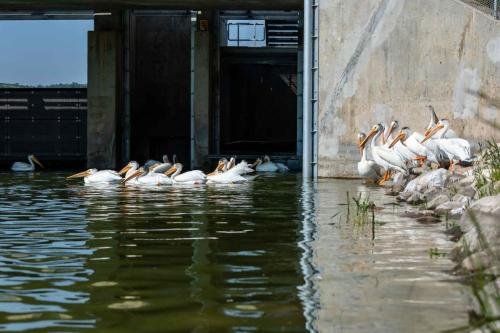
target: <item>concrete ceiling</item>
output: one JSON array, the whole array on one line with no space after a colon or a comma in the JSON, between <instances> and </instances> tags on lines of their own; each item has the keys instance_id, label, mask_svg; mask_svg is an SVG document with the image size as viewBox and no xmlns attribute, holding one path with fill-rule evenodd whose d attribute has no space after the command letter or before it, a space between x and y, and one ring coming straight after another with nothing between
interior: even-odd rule
<instances>
[{"instance_id":1,"label":"concrete ceiling","mask_svg":"<svg viewBox=\"0 0 500 333\"><path fill-rule=\"evenodd\" d=\"M0 0L0 11L3 10L111 10L127 8L148 9L158 8L169 9L208 9L212 8L223 9L236 9L269 10L273 9L290 10L294 10L301 9L303 5L303 0Z\"/></svg>"}]
</instances>

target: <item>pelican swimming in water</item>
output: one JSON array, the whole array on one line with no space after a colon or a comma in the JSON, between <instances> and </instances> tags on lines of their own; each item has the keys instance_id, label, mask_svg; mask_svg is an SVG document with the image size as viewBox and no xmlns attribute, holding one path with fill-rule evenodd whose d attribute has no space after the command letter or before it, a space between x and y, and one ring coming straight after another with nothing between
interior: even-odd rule
<instances>
[{"instance_id":1,"label":"pelican swimming in water","mask_svg":"<svg viewBox=\"0 0 500 333\"><path fill-rule=\"evenodd\" d=\"M67 179L84 178L84 184L103 184L118 183L122 181L122 178L118 172L111 170L103 170L99 171L96 169L88 169L88 170L75 174L66 178Z\"/></svg>"},{"instance_id":2,"label":"pelican swimming in water","mask_svg":"<svg viewBox=\"0 0 500 333\"><path fill-rule=\"evenodd\" d=\"M208 175L207 176L207 184L234 184L243 183L249 180L241 176L241 174L246 172L245 168L249 167L247 163L243 161L228 170L224 171L224 169L227 169L226 164L228 164L227 160L224 159L219 161L219 163L215 171Z\"/></svg>"},{"instance_id":3,"label":"pelican swimming in water","mask_svg":"<svg viewBox=\"0 0 500 333\"><path fill-rule=\"evenodd\" d=\"M401 172L402 174L407 175L408 173L408 168L404 160L397 153L390 149L381 145L377 145L380 135L383 135L384 131L384 128L382 124L374 125L364 140L360 143L359 147L364 148L368 142L370 142L372 155L374 159L375 163L384 168L386 172L383 177L379 182L380 186L384 183L389 179L391 175L391 171Z\"/></svg>"},{"instance_id":4,"label":"pelican swimming in water","mask_svg":"<svg viewBox=\"0 0 500 333\"><path fill-rule=\"evenodd\" d=\"M367 157L367 145L361 147L361 143L366 139L365 133L358 133L358 144L360 147L361 154L361 158L360 162L358 162L357 166L359 175L364 178L367 178L373 181L377 181L382 175L380 166L376 164L373 160L369 160Z\"/></svg>"},{"instance_id":5,"label":"pelican swimming in water","mask_svg":"<svg viewBox=\"0 0 500 333\"><path fill-rule=\"evenodd\" d=\"M16 162L11 166L11 170L17 172L25 172L34 171L35 169L35 163L42 168L44 168L43 164L32 154L27 157L29 163L23 162Z\"/></svg>"},{"instance_id":6,"label":"pelican swimming in water","mask_svg":"<svg viewBox=\"0 0 500 333\"><path fill-rule=\"evenodd\" d=\"M183 167L182 163L175 163L165 174L172 179L173 184L203 184L207 181L207 177L202 171L198 170L189 171L181 174Z\"/></svg>"},{"instance_id":7,"label":"pelican swimming in water","mask_svg":"<svg viewBox=\"0 0 500 333\"><path fill-rule=\"evenodd\" d=\"M122 183L126 183L134 185L145 186L173 185L172 179L165 174L159 173L152 171L155 167L155 165L153 165L148 168L142 167L135 172L127 178L123 179Z\"/></svg>"},{"instance_id":8,"label":"pelican swimming in water","mask_svg":"<svg viewBox=\"0 0 500 333\"><path fill-rule=\"evenodd\" d=\"M162 158L162 162L156 160L150 159L145 162L144 165L144 166L147 170L150 166L155 165L168 164L166 163L171 164L169 160L168 155L163 155ZM174 156L174 164L175 162L175 154Z\"/></svg>"},{"instance_id":9,"label":"pelican swimming in water","mask_svg":"<svg viewBox=\"0 0 500 333\"><path fill-rule=\"evenodd\" d=\"M429 131L422 142L430 141L434 143L438 146L440 150L444 152L448 158L450 162L450 169L453 166L454 160L463 161L469 161L472 157L470 143L466 140L459 138L450 138L448 139L444 138L449 128L449 121L446 119L441 119L436 125L436 126ZM436 138L431 138L435 135L439 136Z\"/></svg>"},{"instance_id":10,"label":"pelican swimming in water","mask_svg":"<svg viewBox=\"0 0 500 333\"><path fill-rule=\"evenodd\" d=\"M269 156L265 155L262 162L262 159L256 166L255 170L258 172L285 172L289 170L287 166L281 163L276 163L271 161Z\"/></svg>"}]
</instances>

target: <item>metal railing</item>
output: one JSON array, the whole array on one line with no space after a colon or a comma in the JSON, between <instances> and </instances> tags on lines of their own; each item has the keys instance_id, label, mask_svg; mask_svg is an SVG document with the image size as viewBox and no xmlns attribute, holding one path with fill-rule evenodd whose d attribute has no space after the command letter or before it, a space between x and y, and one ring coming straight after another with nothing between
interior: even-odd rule
<instances>
[{"instance_id":1,"label":"metal railing","mask_svg":"<svg viewBox=\"0 0 500 333\"><path fill-rule=\"evenodd\" d=\"M500 0L470 0L464 2L470 2L478 5L481 7L489 8L488 9L492 11L491 12L495 19L500 20Z\"/></svg>"}]
</instances>

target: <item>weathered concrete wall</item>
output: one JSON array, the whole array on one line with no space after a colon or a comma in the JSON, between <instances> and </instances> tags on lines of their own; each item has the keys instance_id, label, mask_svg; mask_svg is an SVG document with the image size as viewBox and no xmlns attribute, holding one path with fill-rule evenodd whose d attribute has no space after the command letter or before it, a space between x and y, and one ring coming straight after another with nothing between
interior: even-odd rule
<instances>
[{"instance_id":1,"label":"weathered concrete wall","mask_svg":"<svg viewBox=\"0 0 500 333\"><path fill-rule=\"evenodd\" d=\"M195 35L195 94L194 99L195 121L195 150L193 166L198 167L204 167L208 162L207 157L209 153L209 118L210 96L210 35L209 31L197 31Z\"/></svg>"},{"instance_id":2,"label":"weathered concrete wall","mask_svg":"<svg viewBox=\"0 0 500 333\"><path fill-rule=\"evenodd\" d=\"M319 142L319 176L356 176L356 165L359 155L356 145L356 132L367 131L372 125L381 121L388 122L397 118L402 126L407 126L422 133L429 120L425 105L432 104L440 118L450 118L452 127L460 136L477 141L493 137L499 138L498 134L487 121L496 123L500 106L500 22L456 0L365 0L361 6L359 1L320 0L320 87Z\"/></svg>"},{"instance_id":3,"label":"weathered concrete wall","mask_svg":"<svg viewBox=\"0 0 500 333\"><path fill-rule=\"evenodd\" d=\"M116 160L116 133L117 87L117 67L116 63L117 59L117 44L118 42L117 33L113 31L93 31L88 33L88 93L87 132L87 163L88 167L101 169L108 168L115 168Z\"/></svg>"}]
</instances>

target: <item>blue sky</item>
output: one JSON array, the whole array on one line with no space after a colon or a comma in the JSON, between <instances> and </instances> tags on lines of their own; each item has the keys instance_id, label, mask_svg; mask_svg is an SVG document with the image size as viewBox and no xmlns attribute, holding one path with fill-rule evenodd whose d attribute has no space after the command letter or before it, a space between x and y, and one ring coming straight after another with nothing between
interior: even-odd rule
<instances>
[{"instance_id":1,"label":"blue sky","mask_svg":"<svg viewBox=\"0 0 500 333\"><path fill-rule=\"evenodd\" d=\"M16 83L36 85L41 84L68 83L74 82L87 83L87 31L93 30L93 21L65 21L55 20L27 21L0 21L0 83Z\"/></svg>"}]
</instances>

